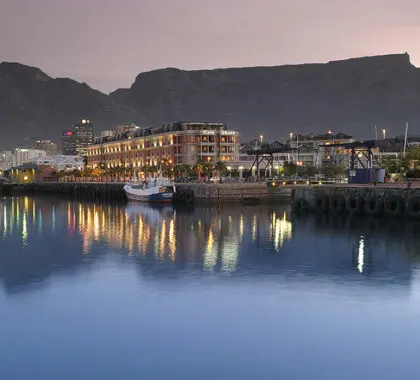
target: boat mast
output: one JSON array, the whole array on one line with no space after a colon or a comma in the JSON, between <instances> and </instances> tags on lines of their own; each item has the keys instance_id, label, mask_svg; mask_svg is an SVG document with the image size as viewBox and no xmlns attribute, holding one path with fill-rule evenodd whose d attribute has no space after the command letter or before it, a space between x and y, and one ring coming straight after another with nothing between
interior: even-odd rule
<instances>
[{"instance_id":1,"label":"boat mast","mask_svg":"<svg viewBox=\"0 0 420 380\"><path fill-rule=\"evenodd\" d=\"M408 130L408 122L406 123L405 136L404 143L403 152L403 156L405 159L406 153L407 140Z\"/></svg>"}]
</instances>

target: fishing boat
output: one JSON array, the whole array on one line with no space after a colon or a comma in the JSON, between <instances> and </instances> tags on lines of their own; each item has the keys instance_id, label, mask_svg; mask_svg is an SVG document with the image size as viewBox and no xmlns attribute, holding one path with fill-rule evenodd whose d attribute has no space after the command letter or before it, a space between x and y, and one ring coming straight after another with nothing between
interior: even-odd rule
<instances>
[{"instance_id":1,"label":"fishing boat","mask_svg":"<svg viewBox=\"0 0 420 380\"><path fill-rule=\"evenodd\" d=\"M162 177L157 177L138 181L136 180L125 184L124 190L129 200L144 202L169 203L173 202L174 193L176 192L176 188L173 181L171 179Z\"/></svg>"}]
</instances>

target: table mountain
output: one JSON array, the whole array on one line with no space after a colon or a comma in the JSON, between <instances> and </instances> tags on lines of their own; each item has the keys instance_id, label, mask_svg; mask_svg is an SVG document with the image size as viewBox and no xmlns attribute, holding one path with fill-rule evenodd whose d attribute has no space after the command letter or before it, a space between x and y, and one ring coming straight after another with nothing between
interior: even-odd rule
<instances>
[{"instance_id":1,"label":"table mountain","mask_svg":"<svg viewBox=\"0 0 420 380\"><path fill-rule=\"evenodd\" d=\"M83 117L89 118L95 125L97 133L116 124L133 122L140 125L155 125L180 120L203 120L222 121L241 131L245 140L263 134L270 140L288 136L289 132L324 132L329 129L347 132L360 137L373 138L373 124L379 129L388 128L392 134L403 134L405 121L411 122L411 133L420 123L420 71L411 64L408 54L393 55L358 58L321 64L314 64L187 71L171 68L157 70L139 74L130 89L119 89L109 95L100 92L70 79L53 79L39 69L16 63L0 63L0 148L13 146L22 140L24 136L38 136L42 138L57 138L61 132Z\"/></svg>"},{"instance_id":2,"label":"table mountain","mask_svg":"<svg viewBox=\"0 0 420 380\"><path fill-rule=\"evenodd\" d=\"M271 139L277 139L288 136L290 131L309 132L324 132L329 129L348 132L361 137L372 138L374 124L378 125L378 129L390 128L390 133L403 133L406 121L420 122L420 71L411 65L408 54L400 54L352 59L321 64L311 64L269 67L259 67L187 71L170 68L139 74L130 89L120 89L109 95L117 102L140 110L149 123L157 124L180 119L216 120L225 122L244 133L248 137L255 137L262 133Z\"/></svg>"}]
</instances>

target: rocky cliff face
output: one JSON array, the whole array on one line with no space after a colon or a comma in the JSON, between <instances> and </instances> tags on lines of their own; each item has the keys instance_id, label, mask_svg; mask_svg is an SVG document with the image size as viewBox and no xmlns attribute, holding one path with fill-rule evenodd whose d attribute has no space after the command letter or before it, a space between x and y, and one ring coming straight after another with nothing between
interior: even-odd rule
<instances>
[{"instance_id":1,"label":"rocky cliff face","mask_svg":"<svg viewBox=\"0 0 420 380\"><path fill-rule=\"evenodd\" d=\"M270 139L286 137L290 131L309 132L324 131L328 129L341 130L361 137L372 138L375 123L380 128L390 128L393 134L403 133L405 122L410 121L413 127L420 124L420 73L411 63L407 54L352 59L321 64L186 71L170 68L139 74L130 89L119 89L108 96L87 86L69 79L53 79L38 69L14 63L0 63L0 148L16 144L23 136L34 135L44 138L57 138L61 132L83 116L93 121L98 131L120 123L135 123L141 125L161 124L179 120L208 120L225 122L241 131L245 138L251 138L262 133Z\"/></svg>"},{"instance_id":2,"label":"rocky cliff face","mask_svg":"<svg viewBox=\"0 0 420 380\"><path fill-rule=\"evenodd\" d=\"M159 70L139 75L130 89L117 90L109 96L117 102L141 109L146 119L152 123L161 123L177 119L198 119L223 121L250 137L263 133L273 139L287 136L289 131L321 131L336 129L371 138L374 124L403 130L405 122L419 120L420 114L420 72L413 67L407 54L353 59L328 63L289 66L190 71L171 69Z\"/></svg>"}]
</instances>

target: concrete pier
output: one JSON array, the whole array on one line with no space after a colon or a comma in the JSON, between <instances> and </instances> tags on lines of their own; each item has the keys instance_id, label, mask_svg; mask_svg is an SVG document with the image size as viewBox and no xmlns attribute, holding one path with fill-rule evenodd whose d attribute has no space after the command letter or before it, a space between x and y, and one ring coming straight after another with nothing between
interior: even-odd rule
<instances>
[{"instance_id":1,"label":"concrete pier","mask_svg":"<svg viewBox=\"0 0 420 380\"><path fill-rule=\"evenodd\" d=\"M39 183L20 185L15 185L12 190L12 195L25 194L51 196L57 196L68 197L76 199L91 200L114 201L124 201L126 198L123 188L124 184L120 183L69 183L53 182L51 183Z\"/></svg>"},{"instance_id":2,"label":"concrete pier","mask_svg":"<svg viewBox=\"0 0 420 380\"><path fill-rule=\"evenodd\" d=\"M292 200L294 209L299 212L332 213L362 214L373 216L380 216L384 215L396 217L407 217L416 219L420 219L420 188L414 188L407 186L372 186L333 185L331 186L302 186L294 188L292 192Z\"/></svg>"},{"instance_id":3,"label":"concrete pier","mask_svg":"<svg viewBox=\"0 0 420 380\"><path fill-rule=\"evenodd\" d=\"M291 188L286 187L282 187L274 189L268 187L266 183L228 183L216 184L193 183L189 184L181 184L177 185L177 192L192 192L194 200L198 202L210 203L233 202L249 202L259 203L273 201L290 201L292 193ZM60 197L63 196L79 199L91 200L120 201L127 200L123 189L124 183L88 183L74 182L70 183L60 182L54 182L52 183L40 183L20 185L16 184L0 185L0 195L6 196L15 195L39 195Z\"/></svg>"},{"instance_id":4,"label":"concrete pier","mask_svg":"<svg viewBox=\"0 0 420 380\"><path fill-rule=\"evenodd\" d=\"M198 183L196 184L186 184L178 185L176 189L183 190L192 190L194 193L195 200L205 202L244 201L242 200L252 199L260 201L267 201L268 192L266 183L233 183L211 184L202 184Z\"/></svg>"}]
</instances>

